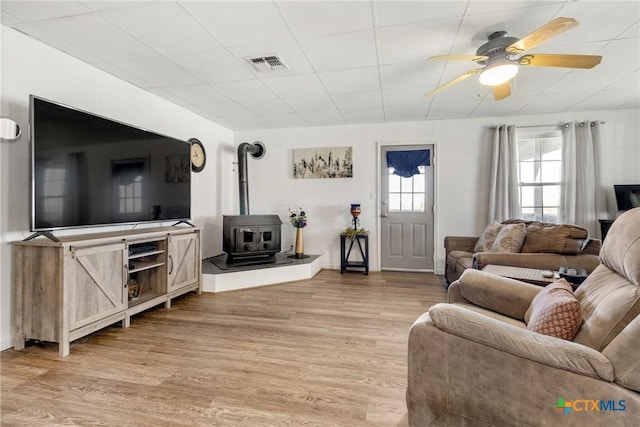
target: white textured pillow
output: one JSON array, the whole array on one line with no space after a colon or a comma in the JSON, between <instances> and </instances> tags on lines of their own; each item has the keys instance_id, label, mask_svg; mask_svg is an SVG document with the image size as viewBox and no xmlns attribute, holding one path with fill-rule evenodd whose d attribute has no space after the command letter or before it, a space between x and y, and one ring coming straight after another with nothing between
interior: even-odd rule
<instances>
[{"instance_id":1,"label":"white textured pillow","mask_svg":"<svg viewBox=\"0 0 640 427\"><path fill-rule=\"evenodd\" d=\"M490 252L493 245L501 229L505 225L495 222L486 226L482 234L476 243L474 248L474 252Z\"/></svg>"},{"instance_id":2,"label":"white textured pillow","mask_svg":"<svg viewBox=\"0 0 640 427\"><path fill-rule=\"evenodd\" d=\"M520 252L526 238L526 225L522 223L517 224L512 224L504 225L500 230L491 248L491 252L497 252L518 253Z\"/></svg>"}]
</instances>

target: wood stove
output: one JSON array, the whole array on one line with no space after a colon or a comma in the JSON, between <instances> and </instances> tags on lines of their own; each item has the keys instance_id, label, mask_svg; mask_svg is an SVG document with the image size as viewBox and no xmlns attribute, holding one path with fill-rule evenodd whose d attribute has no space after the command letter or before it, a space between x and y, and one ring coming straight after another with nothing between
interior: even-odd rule
<instances>
[{"instance_id":1,"label":"wood stove","mask_svg":"<svg viewBox=\"0 0 640 427\"><path fill-rule=\"evenodd\" d=\"M227 263L237 265L248 265L275 262L275 254L281 251L281 221L278 215L223 215L223 249L227 254Z\"/></svg>"}]
</instances>

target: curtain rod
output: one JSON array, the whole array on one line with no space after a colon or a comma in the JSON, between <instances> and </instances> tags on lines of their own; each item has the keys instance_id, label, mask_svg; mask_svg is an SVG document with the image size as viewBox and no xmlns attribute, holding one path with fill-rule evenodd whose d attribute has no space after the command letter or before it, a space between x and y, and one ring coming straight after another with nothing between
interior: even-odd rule
<instances>
[{"instance_id":1,"label":"curtain rod","mask_svg":"<svg viewBox=\"0 0 640 427\"><path fill-rule=\"evenodd\" d=\"M550 127L561 127L568 128L570 124L571 123L566 123L562 124L555 124L539 125L521 126L518 127L522 128L529 128ZM599 122L590 122L590 126L593 127L598 123L602 125L606 124L605 120ZM578 125L584 128L585 122L579 122ZM497 126L492 126L494 127L490 127L490 129L494 130L498 128Z\"/></svg>"}]
</instances>

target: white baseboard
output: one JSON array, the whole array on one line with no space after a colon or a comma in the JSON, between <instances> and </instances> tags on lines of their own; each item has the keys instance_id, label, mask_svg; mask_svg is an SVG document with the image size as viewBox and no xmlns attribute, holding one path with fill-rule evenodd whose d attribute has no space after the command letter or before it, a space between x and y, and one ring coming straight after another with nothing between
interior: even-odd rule
<instances>
[{"instance_id":1,"label":"white baseboard","mask_svg":"<svg viewBox=\"0 0 640 427\"><path fill-rule=\"evenodd\" d=\"M4 339L0 341L0 351L3 351L13 347L13 335L7 339Z\"/></svg>"}]
</instances>

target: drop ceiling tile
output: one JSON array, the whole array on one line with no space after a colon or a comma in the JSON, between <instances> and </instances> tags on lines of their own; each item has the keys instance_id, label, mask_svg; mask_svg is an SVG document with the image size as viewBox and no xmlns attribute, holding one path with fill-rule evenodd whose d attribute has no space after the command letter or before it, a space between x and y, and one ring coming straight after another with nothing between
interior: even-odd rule
<instances>
[{"instance_id":1,"label":"drop ceiling tile","mask_svg":"<svg viewBox=\"0 0 640 427\"><path fill-rule=\"evenodd\" d=\"M182 68L163 57L149 57L126 61L114 62L115 68L123 71L140 79L148 82L149 87L165 87L189 85L197 84L202 82Z\"/></svg>"},{"instance_id":2,"label":"drop ceiling tile","mask_svg":"<svg viewBox=\"0 0 640 427\"><path fill-rule=\"evenodd\" d=\"M618 37L619 38L639 38L640 36L640 21L638 22L622 32Z\"/></svg>"},{"instance_id":3,"label":"drop ceiling tile","mask_svg":"<svg viewBox=\"0 0 640 427\"><path fill-rule=\"evenodd\" d=\"M612 40L621 34L621 29L627 29L637 23L640 16L640 1L600 1L591 2L587 5L582 2L569 2L565 4L560 12L560 16L572 17L578 21L579 25L545 42L544 46L549 47L573 43L577 40L581 42L604 41Z\"/></svg>"},{"instance_id":4,"label":"drop ceiling tile","mask_svg":"<svg viewBox=\"0 0 640 427\"><path fill-rule=\"evenodd\" d=\"M573 108L579 111L610 109L617 109L631 103L639 98L638 93L633 93L626 90L613 90L607 89L596 93L590 97L574 105Z\"/></svg>"},{"instance_id":5,"label":"drop ceiling tile","mask_svg":"<svg viewBox=\"0 0 640 427\"><path fill-rule=\"evenodd\" d=\"M389 106L385 106L385 119L388 121L417 121L424 120L429 106L426 104L406 104Z\"/></svg>"},{"instance_id":6,"label":"drop ceiling tile","mask_svg":"<svg viewBox=\"0 0 640 427\"><path fill-rule=\"evenodd\" d=\"M375 44L375 39L373 30L367 30L344 34L310 38L303 38L299 39L300 44L307 55L315 69L319 71L345 69L372 66L377 64Z\"/></svg>"},{"instance_id":7,"label":"drop ceiling tile","mask_svg":"<svg viewBox=\"0 0 640 427\"><path fill-rule=\"evenodd\" d=\"M606 90L614 90L612 91L622 90L639 95L640 98L640 71L636 71L629 74L606 88Z\"/></svg>"},{"instance_id":8,"label":"drop ceiling tile","mask_svg":"<svg viewBox=\"0 0 640 427\"><path fill-rule=\"evenodd\" d=\"M613 84L627 74L614 75L604 70L591 69L593 70L573 70L545 92L545 94L555 95L564 94L572 94L584 92L589 93L596 92L605 88Z\"/></svg>"},{"instance_id":9,"label":"drop ceiling tile","mask_svg":"<svg viewBox=\"0 0 640 427\"><path fill-rule=\"evenodd\" d=\"M142 3L157 1L158 0L138 0L132 1L110 0L106 0L102 1L98 0L87 0L82 2L85 6L95 11L104 11L114 9L125 8L129 8L133 7L138 6Z\"/></svg>"},{"instance_id":10,"label":"drop ceiling tile","mask_svg":"<svg viewBox=\"0 0 640 427\"><path fill-rule=\"evenodd\" d=\"M419 62L426 61L429 57L441 54L448 54L450 45L453 41L460 22L459 18L436 21L392 26L376 29L378 48L379 64L390 64L408 62Z\"/></svg>"},{"instance_id":11,"label":"drop ceiling tile","mask_svg":"<svg viewBox=\"0 0 640 427\"><path fill-rule=\"evenodd\" d=\"M382 107L376 107L374 108L355 108L341 109L340 111L345 119L349 123L376 122L384 121L384 113Z\"/></svg>"},{"instance_id":12,"label":"drop ceiling tile","mask_svg":"<svg viewBox=\"0 0 640 427\"><path fill-rule=\"evenodd\" d=\"M221 48L221 44L181 7L177 3L161 2L153 2L137 7L122 9L116 9L102 13L102 15L137 38L164 55L169 56L203 52Z\"/></svg>"},{"instance_id":13,"label":"drop ceiling tile","mask_svg":"<svg viewBox=\"0 0 640 427\"><path fill-rule=\"evenodd\" d=\"M76 17L52 21L45 21L37 24L36 27L48 34L52 34L59 39L83 51L87 52L103 61L121 61L138 59L157 55L144 44L136 39L114 24L95 14L89 14Z\"/></svg>"},{"instance_id":14,"label":"drop ceiling tile","mask_svg":"<svg viewBox=\"0 0 640 427\"><path fill-rule=\"evenodd\" d=\"M514 93L507 98L499 101L497 101L493 98L492 94L488 94L471 114L471 117L504 116L514 115L536 98L532 95L522 95Z\"/></svg>"},{"instance_id":15,"label":"drop ceiling tile","mask_svg":"<svg viewBox=\"0 0 640 427\"><path fill-rule=\"evenodd\" d=\"M215 83L229 81L249 80L255 78L249 67L249 63L244 63L239 59L230 54L224 49L219 49L208 52L187 55L173 56L170 58L173 62L184 68L204 81L210 83Z\"/></svg>"},{"instance_id":16,"label":"drop ceiling tile","mask_svg":"<svg viewBox=\"0 0 640 427\"><path fill-rule=\"evenodd\" d=\"M423 87L416 87L412 88L394 89L383 90L383 95L385 107L388 106L406 104L428 104L428 100L424 98L425 91Z\"/></svg>"},{"instance_id":17,"label":"drop ceiling tile","mask_svg":"<svg viewBox=\"0 0 640 427\"><path fill-rule=\"evenodd\" d=\"M345 121L341 113L337 110L322 110L320 111L315 111L301 112L298 114L302 117L311 125L317 126L322 125L338 125L345 124Z\"/></svg>"},{"instance_id":18,"label":"drop ceiling tile","mask_svg":"<svg viewBox=\"0 0 640 427\"><path fill-rule=\"evenodd\" d=\"M572 93L562 94L544 94L537 97L518 112L524 114L542 114L564 112L572 106L589 97L583 93L577 92Z\"/></svg>"},{"instance_id":19,"label":"drop ceiling tile","mask_svg":"<svg viewBox=\"0 0 640 427\"><path fill-rule=\"evenodd\" d=\"M287 21L291 27L295 35L299 37L317 36L348 32L372 28L373 24L371 13L371 3L362 1L351 1L293 2L286 1L279 4Z\"/></svg>"},{"instance_id":20,"label":"drop ceiling tile","mask_svg":"<svg viewBox=\"0 0 640 427\"><path fill-rule=\"evenodd\" d=\"M319 76L330 93L358 92L365 91L380 90L380 79L378 67L366 67L346 70L327 71L320 72Z\"/></svg>"},{"instance_id":21,"label":"drop ceiling tile","mask_svg":"<svg viewBox=\"0 0 640 427\"><path fill-rule=\"evenodd\" d=\"M31 22L72 16L84 14L91 12L91 10L80 2L74 1L7 1L3 0L1 3L2 10L18 18L23 22Z\"/></svg>"},{"instance_id":22,"label":"drop ceiling tile","mask_svg":"<svg viewBox=\"0 0 640 427\"><path fill-rule=\"evenodd\" d=\"M266 129L274 128L277 126L267 119L263 117L254 116L252 117L244 118L240 120L236 120L236 122L234 125L236 129L241 130Z\"/></svg>"},{"instance_id":23,"label":"drop ceiling tile","mask_svg":"<svg viewBox=\"0 0 640 427\"><path fill-rule=\"evenodd\" d=\"M377 1L373 3L375 14L375 23L376 27L381 27L393 25L413 23L425 21L430 21L456 17L461 17L464 13L467 6L467 2L461 1Z\"/></svg>"},{"instance_id":24,"label":"drop ceiling tile","mask_svg":"<svg viewBox=\"0 0 640 427\"><path fill-rule=\"evenodd\" d=\"M204 84L198 84L196 85L169 87L163 88L163 91L191 104L197 105L208 104L220 104L233 102L233 101L219 91L208 85Z\"/></svg>"},{"instance_id":25,"label":"drop ceiling tile","mask_svg":"<svg viewBox=\"0 0 640 427\"><path fill-rule=\"evenodd\" d=\"M270 99L272 100L249 101L245 101L242 105L254 113L259 114L271 114L290 113L294 110L286 103L280 99Z\"/></svg>"},{"instance_id":26,"label":"drop ceiling tile","mask_svg":"<svg viewBox=\"0 0 640 427\"><path fill-rule=\"evenodd\" d=\"M194 104L184 99L179 97L172 93L167 91L165 88L147 88L146 91L154 94L161 98L162 98L177 105L183 106L187 109L191 110L195 107Z\"/></svg>"},{"instance_id":27,"label":"drop ceiling tile","mask_svg":"<svg viewBox=\"0 0 640 427\"><path fill-rule=\"evenodd\" d=\"M300 96L309 96L326 94L326 90L318 78L316 74L305 74L303 75L297 75L278 77L263 78L264 83L280 96L286 98Z\"/></svg>"},{"instance_id":28,"label":"drop ceiling tile","mask_svg":"<svg viewBox=\"0 0 640 427\"><path fill-rule=\"evenodd\" d=\"M199 2L183 2L184 7L222 42L224 46L258 43L268 40L291 39L293 36L273 2L261 1L245 1L233 2L229 1Z\"/></svg>"},{"instance_id":29,"label":"drop ceiling tile","mask_svg":"<svg viewBox=\"0 0 640 427\"><path fill-rule=\"evenodd\" d=\"M288 67L287 69L269 70L261 72L253 71L258 76L270 76L270 73L276 76L286 75L303 74L310 73L314 71L302 50L294 39L281 39L273 41L268 40L247 45L233 45L228 47L228 50L243 61L247 61L247 57L267 56L277 54L284 62Z\"/></svg>"},{"instance_id":30,"label":"drop ceiling tile","mask_svg":"<svg viewBox=\"0 0 640 427\"><path fill-rule=\"evenodd\" d=\"M303 96L290 97L284 98L284 101L292 107L297 112L322 111L335 109L337 107L329 95L322 93L324 94L319 94Z\"/></svg>"},{"instance_id":31,"label":"drop ceiling tile","mask_svg":"<svg viewBox=\"0 0 640 427\"><path fill-rule=\"evenodd\" d=\"M456 102L440 102L432 104L429 110L427 118L430 119L451 119L468 118L472 112L480 102L480 99L475 102L462 103Z\"/></svg>"},{"instance_id":32,"label":"drop ceiling tile","mask_svg":"<svg viewBox=\"0 0 640 427\"><path fill-rule=\"evenodd\" d=\"M333 94L332 96L339 109L352 109L363 108L382 107L382 100L380 91L369 91L367 92L354 92Z\"/></svg>"},{"instance_id":33,"label":"drop ceiling tile","mask_svg":"<svg viewBox=\"0 0 640 427\"><path fill-rule=\"evenodd\" d=\"M308 123L299 115L295 113L287 113L283 114L264 114L262 117L269 121L276 127L284 128L287 127L299 127L308 126Z\"/></svg>"},{"instance_id":34,"label":"drop ceiling tile","mask_svg":"<svg viewBox=\"0 0 640 427\"><path fill-rule=\"evenodd\" d=\"M7 12L3 9L1 10L0 11L0 23L6 26L11 26L25 22L23 20Z\"/></svg>"},{"instance_id":35,"label":"drop ceiling tile","mask_svg":"<svg viewBox=\"0 0 640 427\"><path fill-rule=\"evenodd\" d=\"M261 81L257 79L250 79L252 80L247 80L228 82L223 82L212 84L212 86L219 90L224 94L235 100L240 102L245 101L274 99L278 97L274 92Z\"/></svg>"},{"instance_id":36,"label":"drop ceiling tile","mask_svg":"<svg viewBox=\"0 0 640 427\"><path fill-rule=\"evenodd\" d=\"M396 64L390 65L384 65L380 67L380 76L383 89L395 89L413 87L427 87L436 85L444 67L444 61L423 61L421 62Z\"/></svg>"},{"instance_id":37,"label":"drop ceiling tile","mask_svg":"<svg viewBox=\"0 0 640 427\"><path fill-rule=\"evenodd\" d=\"M38 40L47 45L57 49L83 61L91 64L95 64L99 62L104 62L102 59L83 49L64 40L62 40L55 35L43 30L40 23L36 23L32 24L17 24L14 28Z\"/></svg>"},{"instance_id":38,"label":"drop ceiling tile","mask_svg":"<svg viewBox=\"0 0 640 427\"><path fill-rule=\"evenodd\" d=\"M143 88L149 88L153 85L146 79L146 76L139 77L117 67L112 63L97 62L92 64L95 67L102 70L131 84Z\"/></svg>"},{"instance_id":39,"label":"drop ceiling tile","mask_svg":"<svg viewBox=\"0 0 640 427\"><path fill-rule=\"evenodd\" d=\"M239 118L248 117L252 117L255 115L253 113L238 103L234 102L229 103L217 104L205 104L196 106L197 110L216 115L227 119L233 122Z\"/></svg>"},{"instance_id":40,"label":"drop ceiling tile","mask_svg":"<svg viewBox=\"0 0 640 427\"><path fill-rule=\"evenodd\" d=\"M521 0L515 1L507 1L503 0L497 1L474 1L469 1L469 6L467 10L467 15L490 14L516 9L525 9L540 6L546 6L555 3L554 6L558 11L561 7L564 1L548 1L550 0L528 1Z\"/></svg>"}]
</instances>

